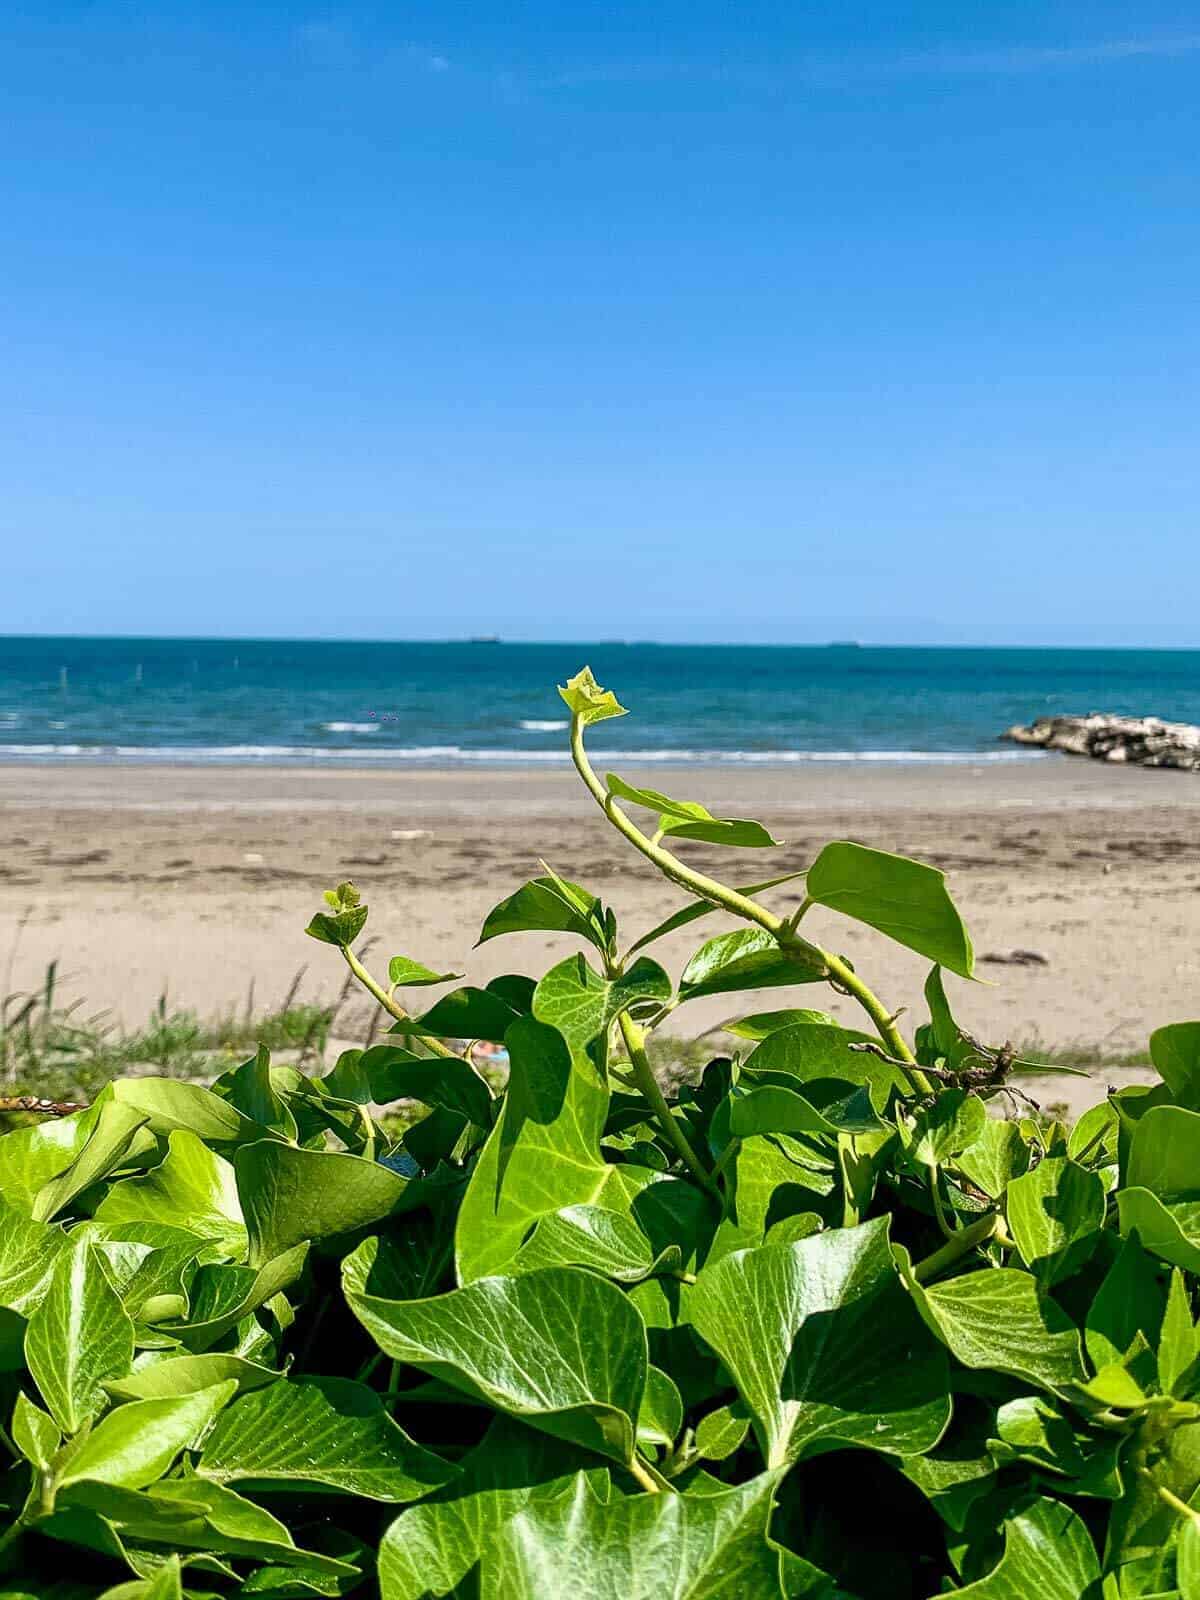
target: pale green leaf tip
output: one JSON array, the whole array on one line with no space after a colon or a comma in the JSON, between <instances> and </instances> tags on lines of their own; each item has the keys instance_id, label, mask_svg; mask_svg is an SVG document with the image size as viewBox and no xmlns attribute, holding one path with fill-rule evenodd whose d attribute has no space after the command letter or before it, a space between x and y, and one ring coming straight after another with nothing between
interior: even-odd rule
<instances>
[{"instance_id":1,"label":"pale green leaf tip","mask_svg":"<svg viewBox=\"0 0 1200 1600\"><path fill-rule=\"evenodd\" d=\"M574 715L586 725L627 714L627 709L620 705L613 693L599 686L590 668L586 666L563 686L559 686L558 691L562 699Z\"/></svg>"}]
</instances>

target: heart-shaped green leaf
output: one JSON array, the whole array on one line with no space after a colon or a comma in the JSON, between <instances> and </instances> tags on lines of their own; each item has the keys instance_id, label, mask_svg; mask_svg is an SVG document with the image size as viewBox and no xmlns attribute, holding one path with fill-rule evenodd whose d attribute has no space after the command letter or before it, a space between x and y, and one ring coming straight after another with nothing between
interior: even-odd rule
<instances>
[{"instance_id":1,"label":"heart-shaped green leaf","mask_svg":"<svg viewBox=\"0 0 1200 1600\"><path fill-rule=\"evenodd\" d=\"M436 1058L420 1057L398 1046L380 1045L364 1051L358 1065L369 1081L372 1099L382 1105L400 1099L414 1099L432 1107L440 1106L457 1113L483 1128L491 1127L493 1099L491 1090L471 1064L458 1058Z\"/></svg>"},{"instance_id":2,"label":"heart-shaped green leaf","mask_svg":"<svg viewBox=\"0 0 1200 1600\"><path fill-rule=\"evenodd\" d=\"M987 1576L953 1592L969 1600L1061 1600L1090 1600L1100 1579L1100 1565L1094 1545L1083 1521L1072 1510L1056 1501L1040 1498L1026 1509L1004 1520L1004 1552L996 1568Z\"/></svg>"},{"instance_id":3,"label":"heart-shaped green leaf","mask_svg":"<svg viewBox=\"0 0 1200 1600\"><path fill-rule=\"evenodd\" d=\"M708 995L821 981L823 973L817 968L785 955L774 936L764 929L752 928L721 934L707 941L690 959L680 979L680 999L689 1000Z\"/></svg>"},{"instance_id":4,"label":"heart-shaped green leaf","mask_svg":"<svg viewBox=\"0 0 1200 1600\"><path fill-rule=\"evenodd\" d=\"M551 969L538 984L533 998L533 1014L539 1021L557 1029L573 1050L581 1050L601 1035L618 1015L636 1003L646 1001L662 1004L670 1000L673 989L670 978L657 963L645 958L639 959L619 978L610 981L596 973L580 954L569 957Z\"/></svg>"},{"instance_id":5,"label":"heart-shaped green leaf","mask_svg":"<svg viewBox=\"0 0 1200 1600\"><path fill-rule=\"evenodd\" d=\"M1044 1292L1031 1274L1013 1267L973 1271L941 1283L922 1286L910 1278L906 1255L899 1246L894 1248L916 1304L926 1322L958 1360L971 1369L995 1369L1049 1390L1062 1390L1086 1381L1079 1331L1059 1305Z\"/></svg>"},{"instance_id":6,"label":"heart-shaped green leaf","mask_svg":"<svg viewBox=\"0 0 1200 1600\"><path fill-rule=\"evenodd\" d=\"M206 1354L188 1355L172 1354L136 1367L130 1374L106 1384L110 1394L121 1400L171 1399L192 1394L215 1385L233 1381L239 1394L263 1387L278 1380L282 1373L233 1353L211 1352Z\"/></svg>"},{"instance_id":7,"label":"heart-shaped green leaf","mask_svg":"<svg viewBox=\"0 0 1200 1600\"><path fill-rule=\"evenodd\" d=\"M774 847L777 843L763 825L754 820L716 817L698 802L677 800L660 792L630 785L613 773L607 773L606 782L610 796L659 812L659 830L672 837L743 848Z\"/></svg>"},{"instance_id":8,"label":"heart-shaped green leaf","mask_svg":"<svg viewBox=\"0 0 1200 1600\"><path fill-rule=\"evenodd\" d=\"M133 1356L133 1326L86 1236L79 1238L60 1254L47 1292L30 1319L25 1337L26 1362L54 1419L66 1433L76 1433L106 1404L105 1383L128 1372Z\"/></svg>"},{"instance_id":9,"label":"heart-shaped green leaf","mask_svg":"<svg viewBox=\"0 0 1200 1600\"><path fill-rule=\"evenodd\" d=\"M1147 1188L1167 1204L1174 1200L1200 1197L1200 1113L1175 1106L1160 1105L1150 1108L1137 1122L1130 1144L1124 1182L1128 1188Z\"/></svg>"},{"instance_id":10,"label":"heart-shaped green leaf","mask_svg":"<svg viewBox=\"0 0 1200 1600\"><path fill-rule=\"evenodd\" d=\"M598 1205L619 1213L628 1211L632 1199L655 1178L648 1169L608 1164L599 1150L609 1102L609 1087L585 1053L570 1050L560 1031L528 1017L513 1025L507 1036L510 1064L509 1088L501 1113L480 1155L463 1199L456 1224L456 1263L461 1283L501 1270L515 1256L536 1220L572 1205Z\"/></svg>"},{"instance_id":11,"label":"heart-shaped green leaf","mask_svg":"<svg viewBox=\"0 0 1200 1600\"><path fill-rule=\"evenodd\" d=\"M255 1056L223 1075L213 1089L228 1100L238 1111L281 1139L295 1141L299 1135L294 1115L279 1090L271 1064L269 1050L261 1044Z\"/></svg>"},{"instance_id":12,"label":"heart-shaped green leaf","mask_svg":"<svg viewBox=\"0 0 1200 1600\"><path fill-rule=\"evenodd\" d=\"M502 1043L506 1031L521 1015L520 1009L512 1003L512 996L501 985L502 980L495 980L485 988L466 986L442 996L422 1016L395 1024L391 1032L416 1036L476 1040Z\"/></svg>"},{"instance_id":13,"label":"heart-shaped green leaf","mask_svg":"<svg viewBox=\"0 0 1200 1600\"><path fill-rule=\"evenodd\" d=\"M175 1397L132 1401L107 1414L66 1459L60 1481L64 1486L85 1479L132 1488L142 1488L162 1477L182 1450L189 1448L236 1393L236 1382L226 1381L190 1394Z\"/></svg>"},{"instance_id":14,"label":"heart-shaped green leaf","mask_svg":"<svg viewBox=\"0 0 1200 1600\"><path fill-rule=\"evenodd\" d=\"M481 944L501 935L527 931L567 932L583 938L603 951L608 943L603 912L600 901L579 885L548 875L531 880L488 912L477 943Z\"/></svg>"},{"instance_id":15,"label":"heart-shaped green leaf","mask_svg":"<svg viewBox=\"0 0 1200 1600\"><path fill-rule=\"evenodd\" d=\"M749 1084L773 1084L799 1091L810 1082L835 1079L854 1086L866 1086L877 1111L885 1110L892 1092L907 1093L909 1085L903 1068L853 1046L876 1043L870 1035L843 1028L814 1023L800 1023L771 1033L750 1053L742 1072L742 1082Z\"/></svg>"},{"instance_id":16,"label":"heart-shaped green leaf","mask_svg":"<svg viewBox=\"0 0 1200 1600\"><path fill-rule=\"evenodd\" d=\"M152 1133L164 1138L177 1130L186 1130L208 1142L219 1144L262 1139L264 1130L260 1124L243 1115L227 1100L198 1084L163 1078L117 1079L112 1086L112 1093L118 1102L145 1117Z\"/></svg>"},{"instance_id":17,"label":"heart-shaped green leaf","mask_svg":"<svg viewBox=\"0 0 1200 1600\"><path fill-rule=\"evenodd\" d=\"M679 1268L682 1251L672 1244L656 1254L644 1233L630 1217L595 1205L576 1204L540 1218L527 1241L506 1268L509 1273L527 1272L550 1266L580 1266L622 1283L633 1283L657 1273Z\"/></svg>"},{"instance_id":18,"label":"heart-shaped green leaf","mask_svg":"<svg viewBox=\"0 0 1200 1600\"><path fill-rule=\"evenodd\" d=\"M985 1118L974 1141L958 1153L955 1164L962 1175L991 1199L1001 1198L1010 1180L1023 1174L1029 1167L1030 1150L1017 1123L991 1117Z\"/></svg>"},{"instance_id":19,"label":"heart-shaped green leaf","mask_svg":"<svg viewBox=\"0 0 1200 1600\"><path fill-rule=\"evenodd\" d=\"M1123 1362L1139 1333L1153 1349L1158 1345L1166 1301L1159 1279L1160 1270L1136 1239L1125 1239L1122 1243L1086 1314L1084 1338L1089 1358L1097 1369Z\"/></svg>"},{"instance_id":20,"label":"heart-shaped green leaf","mask_svg":"<svg viewBox=\"0 0 1200 1600\"><path fill-rule=\"evenodd\" d=\"M850 842L840 841L826 845L807 873L806 886L808 897L814 902L873 927L890 938L960 976L972 977L974 960L971 942L959 915L946 890L944 873L922 863Z\"/></svg>"},{"instance_id":21,"label":"heart-shaped green leaf","mask_svg":"<svg viewBox=\"0 0 1200 1600\"><path fill-rule=\"evenodd\" d=\"M212 1242L234 1259L243 1258L247 1247L247 1236L233 1165L208 1147L196 1134L182 1128L169 1134L167 1155L161 1163L143 1176L127 1178L112 1184L96 1211L96 1221L113 1226L134 1223L161 1223Z\"/></svg>"},{"instance_id":22,"label":"heart-shaped green leaf","mask_svg":"<svg viewBox=\"0 0 1200 1600\"><path fill-rule=\"evenodd\" d=\"M1118 1195L1120 1231L1127 1238L1136 1234L1146 1248L1162 1259L1195 1275L1200 1275L1200 1201L1184 1201L1167 1206L1147 1188L1125 1188Z\"/></svg>"},{"instance_id":23,"label":"heart-shaped green leaf","mask_svg":"<svg viewBox=\"0 0 1200 1600\"><path fill-rule=\"evenodd\" d=\"M315 914L305 931L311 938L339 947L349 947L364 928L368 915L368 907L361 902L361 896L353 883L347 881L338 885L337 889L325 892L324 898L330 910Z\"/></svg>"},{"instance_id":24,"label":"heart-shaped green leaf","mask_svg":"<svg viewBox=\"0 0 1200 1600\"><path fill-rule=\"evenodd\" d=\"M259 1268L216 1265L201 1266L191 1284L191 1305L187 1323L171 1324L168 1330L192 1353L201 1353L211 1348L244 1318L295 1282L303 1270L309 1247L307 1240L265 1262Z\"/></svg>"},{"instance_id":25,"label":"heart-shaped green leaf","mask_svg":"<svg viewBox=\"0 0 1200 1600\"><path fill-rule=\"evenodd\" d=\"M741 1486L700 1495L658 1494L600 1501L582 1474L560 1497L529 1504L501 1528L493 1553L484 1557L481 1600L500 1600L509 1595L562 1595L571 1591L581 1567L587 1572L590 1592L633 1600L715 1600L736 1595L741 1600L780 1600L779 1551L768 1543L767 1532L777 1475L768 1472Z\"/></svg>"},{"instance_id":26,"label":"heart-shaped green leaf","mask_svg":"<svg viewBox=\"0 0 1200 1600\"><path fill-rule=\"evenodd\" d=\"M1156 1030L1150 1035L1149 1046L1152 1062L1179 1102L1193 1109L1200 1109L1200 1020L1166 1025Z\"/></svg>"},{"instance_id":27,"label":"heart-shaped green leaf","mask_svg":"<svg viewBox=\"0 0 1200 1600\"><path fill-rule=\"evenodd\" d=\"M909 1153L912 1160L921 1165L937 1167L944 1164L976 1142L982 1133L987 1116L983 1103L978 1097L962 1089L948 1089L937 1093L930 1104L921 1107L915 1114Z\"/></svg>"},{"instance_id":28,"label":"heart-shaped green leaf","mask_svg":"<svg viewBox=\"0 0 1200 1600\"><path fill-rule=\"evenodd\" d=\"M848 1444L912 1455L934 1445L950 1417L945 1358L910 1305L891 1259L885 1218L786 1245L768 1245L734 1254L703 1271L685 1297L688 1319L729 1370L752 1416L767 1466L783 1466L806 1455Z\"/></svg>"},{"instance_id":29,"label":"heart-shaped green leaf","mask_svg":"<svg viewBox=\"0 0 1200 1600\"><path fill-rule=\"evenodd\" d=\"M1106 1189L1100 1176L1063 1157L1043 1159L1031 1172L1010 1182L1007 1192L1006 1207L1009 1228L1024 1261L1043 1283L1051 1284L1070 1276L1086 1262L1098 1244L1106 1208Z\"/></svg>"},{"instance_id":30,"label":"heart-shaped green leaf","mask_svg":"<svg viewBox=\"0 0 1200 1600\"><path fill-rule=\"evenodd\" d=\"M242 1595L340 1594L359 1574L357 1567L322 1552L298 1549L288 1528L269 1512L221 1483L191 1475L155 1483L143 1491L84 1480L62 1489L60 1500L69 1514L87 1510L132 1542L150 1547L169 1545L201 1554L196 1566L220 1572L213 1559L218 1556L271 1562L271 1568L255 1570L240 1587ZM297 1580L310 1582L314 1587L297 1587ZM140 1550L136 1562L144 1564Z\"/></svg>"},{"instance_id":31,"label":"heart-shaped green leaf","mask_svg":"<svg viewBox=\"0 0 1200 1600\"><path fill-rule=\"evenodd\" d=\"M139 1133L148 1123L148 1118L136 1109L107 1097L97 1103L98 1114L89 1136L70 1166L40 1189L33 1200L32 1214L36 1221L49 1221L65 1209L76 1196L111 1173L131 1154Z\"/></svg>"},{"instance_id":32,"label":"heart-shaped green leaf","mask_svg":"<svg viewBox=\"0 0 1200 1600\"><path fill-rule=\"evenodd\" d=\"M381 1219L395 1209L406 1188L406 1180L374 1161L341 1152L302 1149L277 1141L267 1140L240 1148L235 1159L237 1187L249 1234L251 1265L261 1265L302 1242L347 1233Z\"/></svg>"},{"instance_id":33,"label":"heart-shaped green leaf","mask_svg":"<svg viewBox=\"0 0 1200 1600\"><path fill-rule=\"evenodd\" d=\"M570 1268L549 1268L511 1278L485 1277L449 1293L424 1300L392 1301L371 1292L371 1268L379 1244L366 1240L343 1265L345 1293L352 1310L387 1355L417 1367L471 1397L566 1440L623 1463L633 1458L635 1424L646 1382L646 1332L640 1316L617 1287L591 1273Z\"/></svg>"},{"instance_id":34,"label":"heart-shaped green leaf","mask_svg":"<svg viewBox=\"0 0 1200 1600\"><path fill-rule=\"evenodd\" d=\"M11 1429L11 1436L18 1449L30 1462L43 1471L49 1471L52 1461L62 1442L62 1432L55 1422L22 1392L18 1392L14 1408Z\"/></svg>"},{"instance_id":35,"label":"heart-shaped green leaf","mask_svg":"<svg viewBox=\"0 0 1200 1600\"><path fill-rule=\"evenodd\" d=\"M0 1197L15 1210L31 1216L38 1195L50 1182L66 1172L84 1150L107 1106L113 1101L113 1088L106 1087L91 1106L82 1112L16 1129L3 1134L3 1157L0 1161ZM147 1133L146 1144L153 1150L153 1141Z\"/></svg>"},{"instance_id":36,"label":"heart-shaped green leaf","mask_svg":"<svg viewBox=\"0 0 1200 1600\"><path fill-rule=\"evenodd\" d=\"M206 1441L198 1469L200 1475L224 1483L247 1480L263 1483L318 1483L376 1501L397 1502L416 1499L452 1480L458 1469L415 1444L388 1415L380 1395L363 1384L329 1378L282 1381L241 1397L225 1412Z\"/></svg>"},{"instance_id":37,"label":"heart-shaped green leaf","mask_svg":"<svg viewBox=\"0 0 1200 1600\"><path fill-rule=\"evenodd\" d=\"M809 1008L793 1008L754 1014L741 1018L730 1019L720 1025L723 1031L758 1043L771 1034L792 1026L808 1024L835 1026L834 1018L829 1014Z\"/></svg>"},{"instance_id":38,"label":"heart-shaped green leaf","mask_svg":"<svg viewBox=\"0 0 1200 1600\"><path fill-rule=\"evenodd\" d=\"M834 1191L835 1167L832 1153L820 1159L809 1146L770 1136L752 1136L739 1143L726 1180L730 1203L717 1229L707 1259L711 1264L738 1250L763 1244L766 1231L786 1218L811 1211L815 1200Z\"/></svg>"},{"instance_id":39,"label":"heart-shaped green leaf","mask_svg":"<svg viewBox=\"0 0 1200 1600\"><path fill-rule=\"evenodd\" d=\"M433 986L461 978L463 973L439 973L407 957L398 955L390 958L388 972L390 984L394 987L403 988Z\"/></svg>"},{"instance_id":40,"label":"heart-shaped green leaf","mask_svg":"<svg viewBox=\"0 0 1200 1600\"><path fill-rule=\"evenodd\" d=\"M590 1459L580 1449L501 1415L496 1418L482 1441L464 1461L461 1479L421 1504L405 1509L384 1534L379 1551L379 1578L383 1600L421 1600L428 1594L444 1596L457 1591L484 1554L492 1550L501 1527L526 1506L553 1499L572 1483L575 1473ZM603 1483L606 1470L598 1467L591 1475Z\"/></svg>"},{"instance_id":41,"label":"heart-shaped green leaf","mask_svg":"<svg viewBox=\"0 0 1200 1600\"><path fill-rule=\"evenodd\" d=\"M0 1305L27 1316L34 1310L46 1291L58 1257L67 1246L67 1236L60 1227L34 1221L0 1199Z\"/></svg>"},{"instance_id":42,"label":"heart-shaped green leaf","mask_svg":"<svg viewBox=\"0 0 1200 1600\"><path fill-rule=\"evenodd\" d=\"M824 1103L818 1104L790 1089L768 1084L733 1098L730 1106L729 1123L731 1133L738 1138L767 1133L816 1134L834 1137L843 1132L853 1134L878 1131L882 1126L871 1105L867 1091L832 1082L819 1080L812 1086L822 1092L816 1097Z\"/></svg>"}]
</instances>

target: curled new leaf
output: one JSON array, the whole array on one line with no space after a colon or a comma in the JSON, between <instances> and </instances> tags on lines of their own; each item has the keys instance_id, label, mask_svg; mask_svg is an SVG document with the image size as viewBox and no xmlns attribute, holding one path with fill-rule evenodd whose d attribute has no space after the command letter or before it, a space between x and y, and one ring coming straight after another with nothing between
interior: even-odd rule
<instances>
[{"instance_id":1,"label":"curled new leaf","mask_svg":"<svg viewBox=\"0 0 1200 1600\"><path fill-rule=\"evenodd\" d=\"M563 686L559 686L559 695L575 717L585 726L607 719L627 714L626 709L620 705L614 694L601 688L596 681L590 668L586 666Z\"/></svg>"},{"instance_id":2,"label":"curled new leaf","mask_svg":"<svg viewBox=\"0 0 1200 1600\"><path fill-rule=\"evenodd\" d=\"M369 908L362 904L358 889L350 882L343 882L334 890L326 891L324 897L331 910L315 914L306 930L309 936L319 941L340 947L347 947L355 941L365 925Z\"/></svg>"}]
</instances>

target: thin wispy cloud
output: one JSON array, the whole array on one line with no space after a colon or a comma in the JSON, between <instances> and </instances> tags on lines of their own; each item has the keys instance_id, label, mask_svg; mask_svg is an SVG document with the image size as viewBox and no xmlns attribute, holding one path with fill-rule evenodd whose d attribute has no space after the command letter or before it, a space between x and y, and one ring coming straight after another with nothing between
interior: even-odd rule
<instances>
[{"instance_id":1,"label":"thin wispy cloud","mask_svg":"<svg viewBox=\"0 0 1200 1600\"><path fill-rule=\"evenodd\" d=\"M451 61L448 55L421 42L408 41L381 48L362 38L351 26L336 19L311 19L296 26L292 31L293 44L307 61L323 70L375 69L400 62L407 68L438 75L451 71Z\"/></svg>"},{"instance_id":2,"label":"thin wispy cloud","mask_svg":"<svg viewBox=\"0 0 1200 1600\"><path fill-rule=\"evenodd\" d=\"M980 49L934 49L883 55L805 56L790 62L763 64L732 60L722 62L664 59L586 64L541 77L540 88L566 88L608 84L633 86L672 81L715 82L747 86L782 87L790 83L820 85L910 76L1019 75L1048 70L1110 65L1150 58L1181 58L1200 53L1200 33L1078 42L1060 46L1018 45Z\"/></svg>"},{"instance_id":3,"label":"thin wispy cloud","mask_svg":"<svg viewBox=\"0 0 1200 1600\"><path fill-rule=\"evenodd\" d=\"M899 56L884 65L884 69L898 72L995 73L1023 73L1046 68L1109 64L1149 57L1178 57L1200 52L1200 33L1180 36L1137 38L1079 43L1061 46L1018 46L971 51L928 51Z\"/></svg>"},{"instance_id":4,"label":"thin wispy cloud","mask_svg":"<svg viewBox=\"0 0 1200 1600\"><path fill-rule=\"evenodd\" d=\"M744 58L704 59L668 56L571 64L550 71L508 66L493 72L485 62L463 62L457 70L464 83L490 81L503 98L516 102L538 93L606 86L634 89L672 83L720 86L774 94L801 87L830 88L913 77L1010 76L1115 65L1153 59L1166 60L1200 54L1199 32L1076 42L1057 46L1024 44L973 49L951 47L873 54L866 51L809 55L759 62ZM378 71L389 67L440 76L450 73L454 64L446 52L419 40L373 44L340 19L316 17L292 29L292 44L310 64L332 71Z\"/></svg>"}]
</instances>

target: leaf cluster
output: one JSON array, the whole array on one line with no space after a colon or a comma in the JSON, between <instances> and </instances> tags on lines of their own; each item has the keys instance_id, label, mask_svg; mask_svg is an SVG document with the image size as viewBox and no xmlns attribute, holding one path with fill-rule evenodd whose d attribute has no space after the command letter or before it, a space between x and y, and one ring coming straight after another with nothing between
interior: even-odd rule
<instances>
[{"instance_id":1,"label":"leaf cluster","mask_svg":"<svg viewBox=\"0 0 1200 1600\"><path fill-rule=\"evenodd\" d=\"M583 730L622 708L586 674L565 689L579 776L623 836L689 897L675 915L623 946L615 912L549 868L488 913L480 940L536 929L577 939L580 948L539 976L512 973L475 987L400 954L378 982L352 952L369 912L352 884L333 890L308 932L340 952L392 1021L383 1043L345 1053L322 1078L273 1062L265 1048L207 1086L151 1077L112 1081L86 1109L0 1138L0 1413L4 1422L0 1598L204 1600L220 1596L600 1596L836 1600L964 1594L978 1600L1200 1598L1200 1022L1164 1027L1150 1041L1161 1083L1120 1090L1069 1130L1030 1114L1012 1080L1013 1051L981 1043L955 1021L942 974L972 975L972 946L940 872L845 840L826 847L806 872L800 913L782 919L757 897L774 885L724 886L671 851L680 840L766 848L766 829L590 770ZM654 1070L655 1030L697 996L795 986L802 992L728 1022L737 1047L668 1099ZM912 1040L849 962L798 932L816 910L870 926L933 963ZM740 921L702 940L676 977L645 951L660 938L721 910ZM822 983L860 1002L862 1028L844 1028L810 999ZM374 1112L402 1098L426 1110L395 1142ZM502 1044L510 1062L503 1087L476 1066L474 1042ZM649 835L624 806L658 818Z\"/></svg>"}]
</instances>

